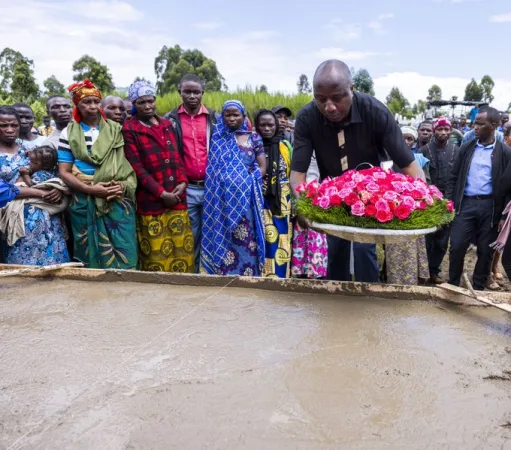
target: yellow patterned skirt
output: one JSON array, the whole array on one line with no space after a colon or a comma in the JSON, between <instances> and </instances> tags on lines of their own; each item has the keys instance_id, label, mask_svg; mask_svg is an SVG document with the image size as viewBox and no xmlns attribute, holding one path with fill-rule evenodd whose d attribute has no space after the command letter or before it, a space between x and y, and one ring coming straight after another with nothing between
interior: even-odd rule
<instances>
[{"instance_id":1,"label":"yellow patterned skirt","mask_svg":"<svg viewBox=\"0 0 511 450\"><path fill-rule=\"evenodd\" d=\"M291 220L291 190L288 182L282 184L281 189L281 211L282 215L278 216L273 215L265 197L265 203L263 211L263 216L265 227L265 263L263 272L263 276L273 278L290 278L291 249L293 232L293 228Z\"/></svg>"},{"instance_id":2,"label":"yellow patterned skirt","mask_svg":"<svg viewBox=\"0 0 511 450\"><path fill-rule=\"evenodd\" d=\"M137 215L137 230L139 249L139 263L140 269L146 271L169 272L194 273L194 242L191 224L187 210L168 211L156 216Z\"/></svg>"}]
</instances>

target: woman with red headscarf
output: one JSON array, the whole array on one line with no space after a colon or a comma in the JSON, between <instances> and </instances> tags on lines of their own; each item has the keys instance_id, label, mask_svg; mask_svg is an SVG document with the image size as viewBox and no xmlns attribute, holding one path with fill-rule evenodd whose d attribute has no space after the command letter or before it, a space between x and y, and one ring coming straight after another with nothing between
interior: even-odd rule
<instances>
[{"instance_id":1,"label":"woman with red headscarf","mask_svg":"<svg viewBox=\"0 0 511 450\"><path fill-rule=\"evenodd\" d=\"M73 116L74 120L62 131L59 144L58 157L60 176L73 192L73 199L70 206L70 212L74 244L74 257L91 268L124 269L135 269L138 261L136 240L135 203L136 175L124 154L124 142L119 124L106 119L100 106L102 97L96 86L87 79L68 88L74 104Z\"/></svg>"}]
</instances>

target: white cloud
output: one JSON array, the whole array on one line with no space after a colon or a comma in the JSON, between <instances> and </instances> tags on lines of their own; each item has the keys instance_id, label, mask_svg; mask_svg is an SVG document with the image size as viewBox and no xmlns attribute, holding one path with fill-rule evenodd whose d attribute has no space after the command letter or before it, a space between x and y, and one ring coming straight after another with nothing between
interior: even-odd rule
<instances>
[{"instance_id":1,"label":"white cloud","mask_svg":"<svg viewBox=\"0 0 511 450\"><path fill-rule=\"evenodd\" d=\"M222 23L218 22L198 22L200 23L195 23L193 26L198 29L203 30L214 30L220 28L222 25Z\"/></svg>"},{"instance_id":2,"label":"white cloud","mask_svg":"<svg viewBox=\"0 0 511 450\"><path fill-rule=\"evenodd\" d=\"M393 72L374 79L374 85L376 97L384 101L393 86L397 86L409 101L412 105L420 99L425 100L428 90L433 84L437 84L442 89L443 99L449 99L454 96L457 96L459 100L463 99L466 86L471 79L467 78L426 76L415 72ZM505 110L511 100L511 80L495 79L495 86L493 92L495 99L492 105L498 109Z\"/></svg>"},{"instance_id":3,"label":"white cloud","mask_svg":"<svg viewBox=\"0 0 511 450\"><path fill-rule=\"evenodd\" d=\"M331 39L337 42L342 42L353 41L359 39L361 35L362 28L360 24L345 23L342 19L336 18L333 19L324 27L327 34Z\"/></svg>"},{"instance_id":4,"label":"white cloud","mask_svg":"<svg viewBox=\"0 0 511 450\"><path fill-rule=\"evenodd\" d=\"M44 79L53 74L67 86L72 83L72 63L84 54L89 54L108 66L113 76L115 84L120 87L129 85L137 75L154 81L155 76L153 71L154 59L163 45L174 41L162 30L153 29L151 34L143 36L133 32L133 23L143 18L144 14L127 3L120 1L96 0L86 3L73 2L72 8L62 3L49 3L32 0L20 0L3 8L0 17L0 28L3 34L2 45L17 50L34 61L36 77L41 86ZM102 17L94 16L94 20L90 20L92 12L100 8Z\"/></svg>"},{"instance_id":5,"label":"white cloud","mask_svg":"<svg viewBox=\"0 0 511 450\"><path fill-rule=\"evenodd\" d=\"M135 21L140 19L143 17L143 13L128 3L121 1L95 0L85 2L74 2L58 5L63 11L71 11L75 14L85 17L93 19L96 21L113 21L117 22L122 21ZM97 11L101 11L100 15Z\"/></svg>"},{"instance_id":6,"label":"white cloud","mask_svg":"<svg viewBox=\"0 0 511 450\"><path fill-rule=\"evenodd\" d=\"M490 18L491 23L492 22L499 23L506 23L511 22L511 13L505 13L507 14L493 15Z\"/></svg>"},{"instance_id":7,"label":"white cloud","mask_svg":"<svg viewBox=\"0 0 511 450\"><path fill-rule=\"evenodd\" d=\"M344 50L343 48L331 47L326 48L321 48L316 54L321 60L334 59L345 61L349 65L353 61L359 61L367 58L372 56L376 56L378 54L376 52L368 51L356 51Z\"/></svg>"},{"instance_id":8,"label":"white cloud","mask_svg":"<svg viewBox=\"0 0 511 450\"><path fill-rule=\"evenodd\" d=\"M391 19L395 16L391 13L385 13L380 15L379 14L378 18L368 23L368 27L372 29L375 33L380 34L384 34L387 32L386 31L383 26L383 22L387 20Z\"/></svg>"}]
</instances>

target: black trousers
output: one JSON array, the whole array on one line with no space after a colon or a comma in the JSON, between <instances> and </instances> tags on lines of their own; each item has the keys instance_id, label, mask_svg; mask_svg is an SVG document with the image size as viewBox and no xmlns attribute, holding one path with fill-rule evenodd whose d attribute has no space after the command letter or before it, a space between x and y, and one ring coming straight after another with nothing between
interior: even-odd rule
<instances>
[{"instance_id":1,"label":"black trousers","mask_svg":"<svg viewBox=\"0 0 511 450\"><path fill-rule=\"evenodd\" d=\"M331 280L342 281L352 281L350 269L351 242L340 238L328 236L328 259L327 278ZM379 281L379 271L376 250L376 246L372 244L353 243L355 281L369 283L375 283Z\"/></svg>"},{"instance_id":2,"label":"black trousers","mask_svg":"<svg viewBox=\"0 0 511 450\"><path fill-rule=\"evenodd\" d=\"M449 239L451 231L451 226L449 225L432 234L426 235L426 244L428 259L430 276L439 275L441 271L441 266L448 249Z\"/></svg>"},{"instance_id":3,"label":"black trousers","mask_svg":"<svg viewBox=\"0 0 511 450\"><path fill-rule=\"evenodd\" d=\"M460 212L456 216L452 225L451 236L450 258L449 273L449 283L455 285L459 286L464 267L465 256L468 248L473 238L475 237L477 248L477 261L473 275L473 288L479 290L484 290L490 272L493 255L493 249L489 246L497 238L497 226L492 227L493 205L492 199L477 199L469 197L464 197Z\"/></svg>"},{"instance_id":4,"label":"black trousers","mask_svg":"<svg viewBox=\"0 0 511 450\"><path fill-rule=\"evenodd\" d=\"M511 280L511 235L508 239L504 248L504 251L502 255L502 265L506 273L507 277Z\"/></svg>"}]
</instances>

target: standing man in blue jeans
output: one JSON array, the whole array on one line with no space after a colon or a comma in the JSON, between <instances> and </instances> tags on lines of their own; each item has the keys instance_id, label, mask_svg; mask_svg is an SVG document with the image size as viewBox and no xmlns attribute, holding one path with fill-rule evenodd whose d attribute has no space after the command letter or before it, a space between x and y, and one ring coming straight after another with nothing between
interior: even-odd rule
<instances>
[{"instance_id":1,"label":"standing man in blue jeans","mask_svg":"<svg viewBox=\"0 0 511 450\"><path fill-rule=\"evenodd\" d=\"M197 76L192 74L186 74L181 79L178 88L183 103L177 108L164 116L172 122L175 129L178 148L184 163L185 169L188 179L187 196L188 210L195 242L195 272L199 272L202 231L202 222L205 182L205 176L211 135L216 124L218 115L215 111L204 106L202 102L204 87L203 81Z\"/></svg>"}]
</instances>

